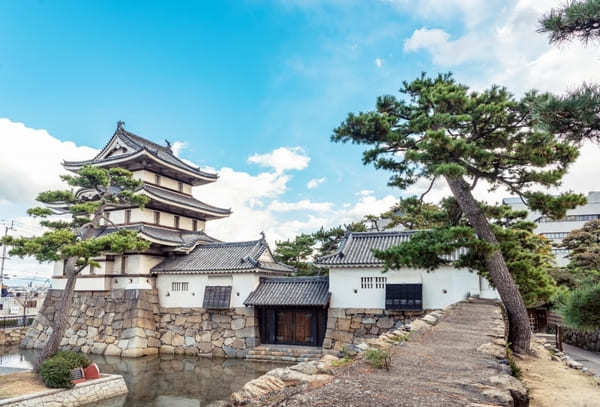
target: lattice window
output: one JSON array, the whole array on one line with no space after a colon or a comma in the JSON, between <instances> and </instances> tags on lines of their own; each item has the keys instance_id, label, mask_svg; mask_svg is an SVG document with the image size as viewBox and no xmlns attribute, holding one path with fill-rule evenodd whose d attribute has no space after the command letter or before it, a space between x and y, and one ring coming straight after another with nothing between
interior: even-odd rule
<instances>
[{"instance_id":1,"label":"lattice window","mask_svg":"<svg viewBox=\"0 0 600 407\"><path fill-rule=\"evenodd\" d=\"M187 282L172 282L172 291L188 291L189 289L189 283Z\"/></svg>"},{"instance_id":2,"label":"lattice window","mask_svg":"<svg viewBox=\"0 0 600 407\"><path fill-rule=\"evenodd\" d=\"M364 289L372 289L373 287L373 277L361 277L361 288Z\"/></svg>"},{"instance_id":3,"label":"lattice window","mask_svg":"<svg viewBox=\"0 0 600 407\"><path fill-rule=\"evenodd\" d=\"M375 280L375 288L376 288L380 289L385 288L387 281L387 277L376 277Z\"/></svg>"}]
</instances>

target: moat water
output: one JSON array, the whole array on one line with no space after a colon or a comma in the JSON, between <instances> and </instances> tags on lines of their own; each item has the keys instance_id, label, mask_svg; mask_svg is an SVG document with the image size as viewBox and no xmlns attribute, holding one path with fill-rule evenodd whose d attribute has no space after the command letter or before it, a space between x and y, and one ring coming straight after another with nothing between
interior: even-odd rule
<instances>
[{"instance_id":1,"label":"moat water","mask_svg":"<svg viewBox=\"0 0 600 407\"><path fill-rule=\"evenodd\" d=\"M137 407L141 406L160 407L207 407L218 404L222 400L229 400L231 394L240 389L247 382L283 364L258 363L237 359L213 359L184 356L170 356L160 355L135 359L123 359L116 357L107 357L95 355L88 355L99 367L101 372L120 374L126 381L129 392L126 396L88 405L95 407ZM19 349L15 347L0 349L0 374L8 373L31 368L31 362L36 355L35 351Z\"/></svg>"}]
</instances>

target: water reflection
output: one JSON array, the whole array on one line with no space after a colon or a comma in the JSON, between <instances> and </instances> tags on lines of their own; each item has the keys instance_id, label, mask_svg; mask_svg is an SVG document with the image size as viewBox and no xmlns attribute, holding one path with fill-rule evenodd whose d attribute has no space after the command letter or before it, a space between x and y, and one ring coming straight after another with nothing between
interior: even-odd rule
<instances>
[{"instance_id":1,"label":"water reflection","mask_svg":"<svg viewBox=\"0 0 600 407\"><path fill-rule=\"evenodd\" d=\"M255 363L237 359L213 359L163 355L146 357L137 359L125 359L92 355L88 355L104 373L114 373L123 375L129 390L128 396L94 404L95 407L150 406L205 407L220 400L228 400L232 392L239 390L245 383L276 367L281 367L281 364L271 364ZM33 351L14 349L0 359L0 370L3 366L28 367L35 356Z\"/></svg>"}]
</instances>

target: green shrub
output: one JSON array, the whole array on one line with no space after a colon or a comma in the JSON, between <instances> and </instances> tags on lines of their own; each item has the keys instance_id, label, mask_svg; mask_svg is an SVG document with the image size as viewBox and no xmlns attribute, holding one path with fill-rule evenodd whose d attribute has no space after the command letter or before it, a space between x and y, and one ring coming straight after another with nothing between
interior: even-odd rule
<instances>
[{"instance_id":1,"label":"green shrub","mask_svg":"<svg viewBox=\"0 0 600 407\"><path fill-rule=\"evenodd\" d=\"M512 376L520 380L522 377L522 371L520 367L519 367L514 359L513 355L508 343L506 345L506 352L507 360L508 360L511 371Z\"/></svg>"},{"instance_id":2,"label":"green shrub","mask_svg":"<svg viewBox=\"0 0 600 407\"><path fill-rule=\"evenodd\" d=\"M56 357L51 357L44 361L40 366L39 373L42 380L47 387L54 388L69 388L73 387L71 380L71 370L72 370L70 362L62 358Z\"/></svg>"},{"instance_id":3,"label":"green shrub","mask_svg":"<svg viewBox=\"0 0 600 407\"><path fill-rule=\"evenodd\" d=\"M84 368L90 365L91 361L87 357L81 353L76 352L67 350L61 350L55 354L52 358L61 358L69 362L72 370L79 367Z\"/></svg>"},{"instance_id":4,"label":"green shrub","mask_svg":"<svg viewBox=\"0 0 600 407\"><path fill-rule=\"evenodd\" d=\"M583 287L573 290L566 300L566 304L561 308L560 312L564 320L567 325L585 331L600 329L600 284L596 284Z\"/></svg>"},{"instance_id":5,"label":"green shrub","mask_svg":"<svg viewBox=\"0 0 600 407\"><path fill-rule=\"evenodd\" d=\"M365 353L365 357L371 366L378 369L384 369L389 370L391 366L391 354L387 351L374 348L368 348Z\"/></svg>"}]
</instances>

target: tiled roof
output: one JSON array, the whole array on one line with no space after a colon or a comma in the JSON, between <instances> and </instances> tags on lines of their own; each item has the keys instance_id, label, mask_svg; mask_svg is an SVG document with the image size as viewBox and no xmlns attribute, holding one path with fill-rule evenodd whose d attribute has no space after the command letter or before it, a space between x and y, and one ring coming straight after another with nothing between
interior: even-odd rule
<instances>
[{"instance_id":1,"label":"tiled roof","mask_svg":"<svg viewBox=\"0 0 600 407\"><path fill-rule=\"evenodd\" d=\"M291 273L294 269L285 265L273 262L259 261L260 256L269 249L265 239L261 239L253 241L226 243L212 243L199 245L186 255L174 255L166 259L151 270L156 273L214 273L226 271L231 272L248 272L256 269L278 273Z\"/></svg>"},{"instance_id":2,"label":"tiled roof","mask_svg":"<svg viewBox=\"0 0 600 407\"><path fill-rule=\"evenodd\" d=\"M116 136L135 151L133 152L101 160L100 156L106 147L93 159L82 161L64 161L65 166L75 166L73 167L96 164L106 161L109 161L126 158L139 152L145 150L156 157L173 165L196 174L204 178L217 179L217 175L213 173L209 173L201 170L186 163L175 156L169 147L162 146L158 144L143 138L125 130L119 125L113 136Z\"/></svg>"},{"instance_id":3,"label":"tiled roof","mask_svg":"<svg viewBox=\"0 0 600 407\"><path fill-rule=\"evenodd\" d=\"M416 231L393 231L391 232L354 232L347 235L342 242L338 251L330 255L324 256L317 259L316 264L327 266L383 266L384 261L376 258L373 254L373 249L384 250L398 245L409 240ZM448 256L450 260L455 260L462 251L459 251L452 256Z\"/></svg>"},{"instance_id":4,"label":"tiled roof","mask_svg":"<svg viewBox=\"0 0 600 407\"><path fill-rule=\"evenodd\" d=\"M203 232L189 232L185 231L168 229L146 225L126 225L118 228L121 229L133 230L148 236L154 239L171 243L178 245L181 248L190 248L199 243L214 243L219 241ZM115 231L115 227L107 227L98 231L97 236L106 235Z\"/></svg>"},{"instance_id":5,"label":"tiled roof","mask_svg":"<svg viewBox=\"0 0 600 407\"><path fill-rule=\"evenodd\" d=\"M231 214L231 210L229 209L220 208L207 204L192 197L191 196L172 191L145 183L142 188L149 193L166 200L176 203L187 205L194 208L214 213L218 215L227 216Z\"/></svg>"},{"instance_id":6,"label":"tiled roof","mask_svg":"<svg viewBox=\"0 0 600 407\"><path fill-rule=\"evenodd\" d=\"M230 301L232 286L206 286L204 292L203 304L203 308L208 309L228 309L230 306Z\"/></svg>"},{"instance_id":7,"label":"tiled roof","mask_svg":"<svg viewBox=\"0 0 600 407\"><path fill-rule=\"evenodd\" d=\"M261 278L259 285L247 298L243 303L248 306L326 306L329 302L331 294L329 292L329 281L328 277L288 277L270 278Z\"/></svg>"}]
</instances>

